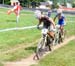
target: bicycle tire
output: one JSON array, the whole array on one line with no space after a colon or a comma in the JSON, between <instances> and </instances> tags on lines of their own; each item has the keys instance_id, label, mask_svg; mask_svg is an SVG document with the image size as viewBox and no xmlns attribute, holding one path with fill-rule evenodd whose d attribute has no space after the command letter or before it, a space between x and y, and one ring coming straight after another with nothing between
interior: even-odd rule
<instances>
[{"instance_id":1,"label":"bicycle tire","mask_svg":"<svg viewBox=\"0 0 75 66\"><path fill-rule=\"evenodd\" d=\"M41 55L42 57L44 53L44 49L43 46L45 43L43 38L41 38L38 44L36 51L36 55L37 59L40 59Z\"/></svg>"},{"instance_id":2,"label":"bicycle tire","mask_svg":"<svg viewBox=\"0 0 75 66\"><path fill-rule=\"evenodd\" d=\"M47 40L46 49L47 47L47 51L51 51L51 49L52 51L51 46L54 46L52 45L53 41L52 39L48 34L46 40Z\"/></svg>"},{"instance_id":3,"label":"bicycle tire","mask_svg":"<svg viewBox=\"0 0 75 66\"><path fill-rule=\"evenodd\" d=\"M62 33L60 31L59 34L59 44L64 41L64 40L66 36L66 30L63 30L63 37L62 38Z\"/></svg>"},{"instance_id":4,"label":"bicycle tire","mask_svg":"<svg viewBox=\"0 0 75 66\"><path fill-rule=\"evenodd\" d=\"M55 34L54 43L53 44L54 46L58 44L59 42L59 32L58 30Z\"/></svg>"},{"instance_id":5,"label":"bicycle tire","mask_svg":"<svg viewBox=\"0 0 75 66\"><path fill-rule=\"evenodd\" d=\"M49 35L47 33L47 35L45 39L41 38L38 44L36 51L36 55L37 59L39 59L46 53L44 52L51 51L51 47L50 44L51 44ZM43 47L44 45L44 49ZM46 42L45 40L46 39Z\"/></svg>"}]
</instances>

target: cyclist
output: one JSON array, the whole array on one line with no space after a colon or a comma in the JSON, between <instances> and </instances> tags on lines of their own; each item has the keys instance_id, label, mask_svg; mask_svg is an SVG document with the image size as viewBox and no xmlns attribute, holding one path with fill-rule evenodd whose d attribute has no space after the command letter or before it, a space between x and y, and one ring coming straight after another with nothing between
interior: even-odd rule
<instances>
[{"instance_id":1,"label":"cyclist","mask_svg":"<svg viewBox=\"0 0 75 66\"><path fill-rule=\"evenodd\" d=\"M52 13L51 9L49 9L47 14L49 18L50 16L51 18L51 13Z\"/></svg>"},{"instance_id":2,"label":"cyclist","mask_svg":"<svg viewBox=\"0 0 75 66\"><path fill-rule=\"evenodd\" d=\"M58 24L60 27L60 29L62 33L62 37L64 37L63 33L64 25L66 25L65 21L65 17L63 13L62 14L62 9L59 8L57 11L57 15L54 17L54 21L55 21L57 17L58 19Z\"/></svg>"},{"instance_id":3,"label":"cyclist","mask_svg":"<svg viewBox=\"0 0 75 66\"><path fill-rule=\"evenodd\" d=\"M41 11L39 11L39 10L35 12L36 17L39 21L39 22L37 26L38 29L39 27L39 26L42 22L43 24L43 28L45 28L49 30L48 33L50 37L54 40L54 32L55 24L52 18L50 18L47 16L42 14ZM49 28L51 29L48 29Z\"/></svg>"}]
</instances>

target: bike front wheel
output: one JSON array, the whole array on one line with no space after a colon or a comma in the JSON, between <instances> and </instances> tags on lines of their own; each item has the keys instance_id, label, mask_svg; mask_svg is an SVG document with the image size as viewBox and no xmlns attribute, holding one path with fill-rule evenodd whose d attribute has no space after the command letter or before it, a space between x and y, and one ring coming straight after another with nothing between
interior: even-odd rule
<instances>
[{"instance_id":1,"label":"bike front wheel","mask_svg":"<svg viewBox=\"0 0 75 66\"><path fill-rule=\"evenodd\" d=\"M45 39L41 38L37 46L36 53L37 60L38 59L42 58L41 57L41 55L42 57L45 52L45 46L46 42Z\"/></svg>"}]
</instances>

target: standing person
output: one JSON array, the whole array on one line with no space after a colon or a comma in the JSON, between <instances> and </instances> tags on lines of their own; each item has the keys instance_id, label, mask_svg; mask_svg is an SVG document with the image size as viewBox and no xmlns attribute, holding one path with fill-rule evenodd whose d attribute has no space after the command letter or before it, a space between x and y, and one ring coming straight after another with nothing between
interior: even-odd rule
<instances>
[{"instance_id":1,"label":"standing person","mask_svg":"<svg viewBox=\"0 0 75 66\"><path fill-rule=\"evenodd\" d=\"M13 8L9 10L8 11L8 15L12 13L13 11L16 15L16 21L18 22L20 14L20 10L23 8L21 7L19 2L16 2Z\"/></svg>"},{"instance_id":2,"label":"standing person","mask_svg":"<svg viewBox=\"0 0 75 66\"><path fill-rule=\"evenodd\" d=\"M60 27L60 29L62 33L62 37L63 37L63 33L64 25L66 24L65 21L65 17L63 13L62 14L62 9L60 9L60 6L57 11L57 15L54 17L54 21L55 21L57 17L58 19L58 24Z\"/></svg>"},{"instance_id":3,"label":"standing person","mask_svg":"<svg viewBox=\"0 0 75 66\"><path fill-rule=\"evenodd\" d=\"M52 12L51 9L49 9L47 15L49 17L50 17Z\"/></svg>"}]
</instances>

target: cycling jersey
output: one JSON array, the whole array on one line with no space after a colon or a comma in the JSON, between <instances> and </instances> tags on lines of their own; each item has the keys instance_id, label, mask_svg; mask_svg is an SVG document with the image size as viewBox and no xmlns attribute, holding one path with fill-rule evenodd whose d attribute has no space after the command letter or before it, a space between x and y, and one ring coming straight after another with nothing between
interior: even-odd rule
<instances>
[{"instance_id":1,"label":"cycling jersey","mask_svg":"<svg viewBox=\"0 0 75 66\"><path fill-rule=\"evenodd\" d=\"M40 22L43 22L43 26L44 28L48 28L51 24L51 23L48 17L41 17Z\"/></svg>"},{"instance_id":2,"label":"cycling jersey","mask_svg":"<svg viewBox=\"0 0 75 66\"><path fill-rule=\"evenodd\" d=\"M64 21L65 17L62 13L59 17L58 13L56 16L58 16L58 25L64 25L65 21L65 19Z\"/></svg>"}]
</instances>

